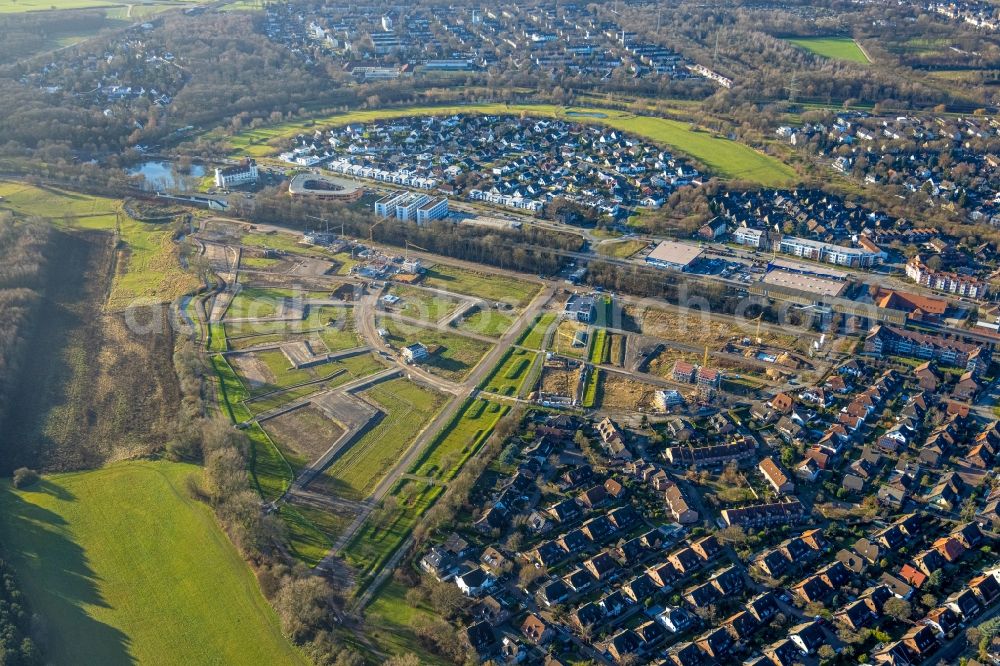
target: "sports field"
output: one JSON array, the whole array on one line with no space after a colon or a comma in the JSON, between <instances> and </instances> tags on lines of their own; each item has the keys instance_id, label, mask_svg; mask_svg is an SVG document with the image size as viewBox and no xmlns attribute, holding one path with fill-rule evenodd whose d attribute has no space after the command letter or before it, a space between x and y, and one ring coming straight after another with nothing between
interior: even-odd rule
<instances>
[{"instance_id":1,"label":"sports field","mask_svg":"<svg viewBox=\"0 0 1000 666\"><path fill-rule=\"evenodd\" d=\"M310 120L287 123L246 131L228 139L234 154L262 157L277 154L277 149L270 142L306 131L326 127L408 116L467 114L527 114L542 117L564 118L586 123L606 125L635 135L691 156L722 177L753 181L765 186L783 186L795 181L795 173L788 165L748 146L694 127L690 122L635 114L611 109L565 107L547 104L480 104L400 108L371 111L359 111Z\"/></svg>"},{"instance_id":2,"label":"sports field","mask_svg":"<svg viewBox=\"0 0 1000 666\"><path fill-rule=\"evenodd\" d=\"M185 487L187 477L201 473L196 466L163 462L128 462L93 471L54 475L31 491L13 491L6 482L0 486L0 542L32 606L46 621L47 662L59 664L100 664L163 663L167 654L171 663L204 664L302 664L306 662L281 635L278 622L241 557L216 524L209 507L190 499Z\"/></svg>"},{"instance_id":3,"label":"sports field","mask_svg":"<svg viewBox=\"0 0 1000 666\"><path fill-rule=\"evenodd\" d=\"M831 59L850 61L865 64L871 63L856 41L848 37L806 37L787 39L787 41L814 54Z\"/></svg>"}]
</instances>

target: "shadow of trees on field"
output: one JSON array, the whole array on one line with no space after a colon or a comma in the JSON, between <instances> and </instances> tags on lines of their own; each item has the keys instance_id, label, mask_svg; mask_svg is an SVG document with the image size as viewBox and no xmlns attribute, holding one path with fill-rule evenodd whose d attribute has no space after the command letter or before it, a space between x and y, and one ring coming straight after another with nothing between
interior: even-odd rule
<instances>
[{"instance_id":1,"label":"shadow of trees on field","mask_svg":"<svg viewBox=\"0 0 1000 666\"><path fill-rule=\"evenodd\" d=\"M49 663L59 664L116 666L137 664L130 651L130 640L124 633L89 616L83 605L110 608L98 587L99 579L89 565L83 548L72 539L65 519L57 513L28 501L5 485L0 488L0 552L12 567L33 611L41 617L41 640ZM33 492L50 494L63 501L77 501L72 494L50 482L42 481Z\"/></svg>"}]
</instances>

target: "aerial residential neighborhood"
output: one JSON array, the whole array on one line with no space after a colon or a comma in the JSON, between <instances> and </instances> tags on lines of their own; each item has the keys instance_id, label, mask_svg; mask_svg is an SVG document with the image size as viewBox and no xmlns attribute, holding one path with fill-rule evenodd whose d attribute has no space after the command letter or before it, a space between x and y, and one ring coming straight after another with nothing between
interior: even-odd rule
<instances>
[{"instance_id":1,"label":"aerial residential neighborhood","mask_svg":"<svg viewBox=\"0 0 1000 666\"><path fill-rule=\"evenodd\" d=\"M986 666L1000 664L1000 10L991 0L552 1L415 0L411 3L224 0L10 0L0 14L0 665L467 666Z\"/></svg>"}]
</instances>

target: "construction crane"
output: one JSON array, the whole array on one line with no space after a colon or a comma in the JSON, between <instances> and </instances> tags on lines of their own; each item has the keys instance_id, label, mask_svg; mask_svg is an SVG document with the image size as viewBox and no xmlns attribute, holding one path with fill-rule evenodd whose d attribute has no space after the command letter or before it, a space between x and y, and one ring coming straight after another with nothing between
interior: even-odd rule
<instances>
[{"instance_id":1,"label":"construction crane","mask_svg":"<svg viewBox=\"0 0 1000 666\"><path fill-rule=\"evenodd\" d=\"M704 348L704 353L703 362L702 366L706 368L708 367L709 353L709 347L706 345Z\"/></svg>"},{"instance_id":2,"label":"construction crane","mask_svg":"<svg viewBox=\"0 0 1000 666\"><path fill-rule=\"evenodd\" d=\"M755 339L757 345L762 345L761 330L761 324L762 320L763 312L761 312L756 319L757 322Z\"/></svg>"},{"instance_id":3,"label":"construction crane","mask_svg":"<svg viewBox=\"0 0 1000 666\"><path fill-rule=\"evenodd\" d=\"M429 252L427 249L410 242L409 240L405 240L404 262L409 262L408 255L409 249L412 247L417 250Z\"/></svg>"},{"instance_id":4,"label":"construction crane","mask_svg":"<svg viewBox=\"0 0 1000 666\"><path fill-rule=\"evenodd\" d=\"M382 218L370 226L369 231L369 240L370 244L374 244L373 236L373 232L375 227L376 227L386 220L388 218Z\"/></svg>"}]
</instances>

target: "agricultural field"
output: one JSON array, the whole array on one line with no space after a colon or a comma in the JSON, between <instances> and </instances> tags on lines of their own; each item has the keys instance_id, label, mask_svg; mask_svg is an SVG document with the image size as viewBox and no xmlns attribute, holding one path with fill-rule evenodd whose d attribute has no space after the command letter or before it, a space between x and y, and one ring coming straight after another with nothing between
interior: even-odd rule
<instances>
[{"instance_id":1,"label":"agricultural field","mask_svg":"<svg viewBox=\"0 0 1000 666\"><path fill-rule=\"evenodd\" d=\"M184 464L142 461L117 464L93 471L54 475L45 479L35 490L15 491L5 482L0 488L0 542L33 609L46 619L46 659L53 663L80 663L82 654L90 664L161 663L166 654L176 663L307 664L282 635L278 622L243 559L218 527L210 508L191 499L185 483L200 474L199 468Z\"/></svg>"},{"instance_id":2,"label":"agricultural field","mask_svg":"<svg viewBox=\"0 0 1000 666\"><path fill-rule=\"evenodd\" d=\"M545 334L555 321L558 316L553 313L543 313L526 329L519 342L520 345L531 349L541 349L544 342Z\"/></svg>"},{"instance_id":3,"label":"agricultural field","mask_svg":"<svg viewBox=\"0 0 1000 666\"><path fill-rule=\"evenodd\" d=\"M488 301L506 303L515 307L524 307L540 290L540 285L536 283L500 275L477 272L453 266L438 264L426 271L423 282L426 286L481 298Z\"/></svg>"},{"instance_id":4,"label":"agricultural field","mask_svg":"<svg viewBox=\"0 0 1000 666\"><path fill-rule=\"evenodd\" d=\"M478 309L473 313L456 321L457 329L491 337L499 337L507 331L514 323L515 317L495 309Z\"/></svg>"},{"instance_id":5,"label":"agricultural field","mask_svg":"<svg viewBox=\"0 0 1000 666\"><path fill-rule=\"evenodd\" d=\"M424 427L437 413L445 403L444 396L403 378L397 378L376 385L364 391L361 395L381 408L385 415L375 426L366 432L333 462L324 472L327 481L324 485L338 496L350 499L364 499L381 480L394 463L399 460Z\"/></svg>"},{"instance_id":6,"label":"agricultural field","mask_svg":"<svg viewBox=\"0 0 1000 666\"><path fill-rule=\"evenodd\" d=\"M792 168L775 158L761 153L746 145L716 135L708 131L692 127L690 121L638 115L611 109L566 107L542 104L534 105L492 103L362 111L276 125L241 132L233 137L226 137L233 154L257 157L272 155L277 152L276 143L284 138L319 128L366 122L382 119L425 115L482 114L525 114L540 117L572 118L581 122L606 125L624 131L687 154L702 163L713 172L725 178L748 180L765 186L780 187L794 182L795 174Z\"/></svg>"},{"instance_id":7,"label":"agricultural field","mask_svg":"<svg viewBox=\"0 0 1000 666\"><path fill-rule=\"evenodd\" d=\"M521 394L527 379L531 374L531 370L538 357L538 353L519 348L512 348L505 356L502 362L495 368L493 373L483 384L484 390L508 396L516 396Z\"/></svg>"},{"instance_id":8,"label":"agricultural field","mask_svg":"<svg viewBox=\"0 0 1000 666\"><path fill-rule=\"evenodd\" d=\"M441 330L416 326L389 320L382 324L389 333L388 340L398 349L420 341L431 350L432 356L419 364L437 374L455 381L463 380L490 350L490 345L479 340ZM436 354L433 348L438 348Z\"/></svg>"},{"instance_id":9,"label":"agricultural field","mask_svg":"<svg viewBox=\"0 0 1000 666\"><path fill-rule=\"evenodd\" d=\"M481 445L490 434L501 417L509 410L509 406L497 402L481 399L470 400L449 425L444 428L427 447L410 472L416 475L446 480L453 478L464 463Z\"/></svg>"},{"instance_id":10,"label":"agricultural field","mask_svg":"<svg viewBox=\"0 0 1000 666\"><path fill-rule=\"evenodd\" d=\"M138 2L133 5L128 5L113 1L103 0L18 0L14 2L0 3L0 13L19 13L58 10L69 10L95 8L110 8L108 14L109 18L137 18L155 10L162 11L171 7L186 6L184 2L164 2L160 0L148 3Z\"/></svg>"},{"instance_id":11,"label":"agricultural field","mask_svg":"<svg viewBox=\"0 0 1000 666\"><path fill-rule=\"evenodd\" d=\"M263 427L285 458L296 472L319 458L345 431L316 407L306 405L263 422Z\"/></svg>"},{"instance_id":12,"label":"agricultural field","mask_svg":"<svg viewBox=\"0 0 1000 666\"><path fill-rule=\"evenodd\" d=\"M792 38L785 40L816 55L835 60L841 60L865 64L869 65L870 61L856 41L848 37L805 37L801 38Z\"/></svg>"}]
</instances>

